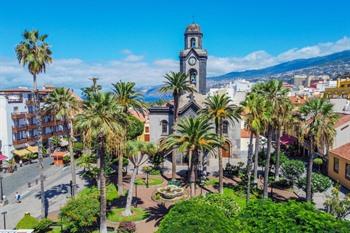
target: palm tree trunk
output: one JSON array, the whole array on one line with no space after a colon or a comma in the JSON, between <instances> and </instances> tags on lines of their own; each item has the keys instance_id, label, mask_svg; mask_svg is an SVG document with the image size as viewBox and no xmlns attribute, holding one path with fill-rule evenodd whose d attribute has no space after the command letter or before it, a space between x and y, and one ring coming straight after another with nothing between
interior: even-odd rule
<instances>
[{"instance_id":1,"label":"palm tree trunk","mask_svg":"<svg viewBox=\"0 0 350 233\"><path fill-rule=\"evenodd\" d=\"M260 144L259 140L260 136L259 133L256 133L255 144L255 150L254 161L254 165L253 182L255 184L257 184L257 180L258 166L259 166L258 163L259 150Z\"/></svg>"},{"instance_id":2,"label":"palm tree trunk","mask_svg":"<svg viewBox=\"0 0 350 233\"><path fill-rule=\"evenodd\" d=\"M119 144L118 149L118 179L117 184L118 182L118 195L121 196L123 195L123 173L122 175L123 169L123 154L121 150L122 149Z\"/></svg>"},{"instance_id":3,"label":"palm tree trunk","mask_svg":"<svg viewBox=\"0 0 350 233\"><path fill-rule=\"evenodd\" d=\"M277 146L276 151L276 156L275 173L275 180L278 181L279 179L280 160L280 151L281 145L280 141L281 133L281 129L278 125L277 132L276 141L277 139L276 148Z\"/></svg>"},{"instance_id":4,"label":"palm tree trunk","mask_svg":"<svg viewBox=\"0 0 350 233\"><path fill-rule=\"evenodd\" d=\"M106 216L106 183L105 170L104 172L105 167L105 163L104 146L103 137L99 137L99 148L98 152L99 164L99 180L100 186L99 184L100 194L100 233L107 233Z\"/></svg>"},{"instance_id":5,"label":"palm tree trunk","mask_svg":"<svg viewBox=\"0 0 350 233\"><path fill-rule=\"evenodd\" d=\"M40 189L41 209L41 214L40 218L45 218L46 216L46 198L44 186L44 174L43 157L42 148L43 150L42 139L42 130L40 108L40 102L38 90L37 85L37 78L35 74L33 76L33 88L32 93L34 100L34 110L35 116L37 123L37 130L38 142L37 140L38 146L38 160L39 164L40 182Z\"/></svg>"},{"instance_id":6,"label":"palm tree trunk","mask_svg":"<svg viewBox=\"0 0 350 233\"><path fill-rule=\"evenodd\" d=\"M268 198L268 186L269 174L270 166L271 152L272 134L272 128L270 124L268 127L268 132L267 149L267 155L265 167L264 176L263 194L263 198Z\"/></svg>"},{"instance_id":7,"label":"palm tree trunk","mask_svg":"<svg viewBox=\"0 0 350 233\"><path fill-rule=\"evenodd\" d=\"M313 201L312 200L312 179L313 161L313 141L314 140L310 139L310 143L309 150L308 159L307 174L306 191L306 200L309 202Z\"/></svg>"},{"instance_id":8,"label":"palm tree trunk","mask_svg":"<svg viewBox=\"0 0 350 233\"><path fill-rule=\"evenodd\" d=\"M223 161L221 148L218 148L219 170L219 193L222 194L223 194ZM222 121L220 120L218 125L219 127L218 126L219 136L221 140L222 138Z\"/></svg>"},{"instance_id":9,"label":"palm tree trunk","mask_svg":"<svg viewBox=\"0 0 350 233\"><path fill-rule=\"evenodd\" d=\"M70 156L70 164L72 180L72 196L74 197L76 194L77 187L76 180L76 174L75 161L73 149L73 142L74 134L72 121L73 120L69 119L69 135L68 140Z\"/></svg>"},{"instance_id":10,"label":"palm tree trunk","mask_svg":"<svg viewBox=\"0 0 350 233\"><path fill-rule=\"evenodd\" d=\"M175 92L173 95L174 103L174 107L173 124L173 129L176 125L176 124L178 116L178 107L179 97ZM172 152L172 180L175 181L176 179L176 153L174 149Z\"/></svg>"},{"instance_id":11,"label":"palm tree trunk","mask_svg":"<svg viewBox=\"0 0 350 233\"><path fill-rule=\"evenodd\" d=\"M133 196L134 185L138 168L138 167L134 165L134 167L130 182L130 186L128 192L127 198L126 205L125 209L122 214L124 216L131 216L132 214L131 208Z\"/></svg>"},{"instance_id":12,"label":"palm tree trunk","mask_svg":"<svg viewBox=\"0 0 350 233\"><path fill-rule=\"evenodd\" d=\"M189 166L190 170L189 175L190 191L190 195L192 198L195 194L195 173L193 159L193 152L191 149L189 152Z\"/></svg>"},{"instance_id":13,"label":"palm tree trunk","mask_svg":"<svg viewBox=\"0 0 350 233\"><path fill-rule=\"evenodd\" d=\"M247 188L246 199L246 203L248 203L250 198L250 194L251 190L250 191L251 185L251 171L253 148L253 134L251 131L250 137L250 141L248 151L248 155L246 171L247 179Z\"/></svg>"}]
</instances>

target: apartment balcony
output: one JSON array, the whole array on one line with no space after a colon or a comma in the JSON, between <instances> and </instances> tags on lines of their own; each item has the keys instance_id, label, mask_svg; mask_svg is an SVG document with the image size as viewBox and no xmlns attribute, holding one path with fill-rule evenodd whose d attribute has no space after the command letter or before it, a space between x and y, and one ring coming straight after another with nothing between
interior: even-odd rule
<instances>
[{"instance_id":1,"label":"apartment balcony","mask_svg":"<svg viewBox=\"0 0 350 233\"><path fill-rule=\"evenodd\" d=\"M31 118L35 117L35 113L33 112L28 112L24 115L26 115L26 118Z\"/></svg>"},{"instance_id":2,"label":"apartment balcony","mask_svg":"<svg viewBox=\"0 0 350 233\"><path fill-rule=\"evenodd\" d=\"M28 142L28 139L26 138L24 139L14 139L13 141L13 145L20 145Z\"/></svg>"},{"instance_id":3,"label":"apartment balcony","mask_svg":"<svg viewBox=\"0 0 350 233\"><path fill-rule=\"evenodd\" d=\"M11 114L13 120L14 119L22 119L26 117L26 113L24 112L15 112Z\"/></svg>"},{"instance_id":4,"label":"apartment balcony","mask_svg":"<svg viewBox=\"0 0 350 233\"><path fill-rule=\"evenodd\" d=\"M27 125L21 125L19 126L14 126L12 127L12 131L16 133L16 132L23 131L27 130Z\"/></svg>"},{"instance_id":5,"label":"apartment balcony","mask_svg":"<svg viewBox=\"0 0 350 233\"><path fill-rule=\"evenodd\" d=\"M27 130L37 129L37 125L35 124L31 124L27 126Z\"/></svg>"},{"instance_id":6,"label":"apartment balcony","mask_svg":"<svg viewBox=\"0 0 350 233\"><path fill-rule=\"evenodd\" d=\"M29 135L28 140L29 143L38 141L39 137L37 136L30 136Z\"/></svg>"}]
</instances>

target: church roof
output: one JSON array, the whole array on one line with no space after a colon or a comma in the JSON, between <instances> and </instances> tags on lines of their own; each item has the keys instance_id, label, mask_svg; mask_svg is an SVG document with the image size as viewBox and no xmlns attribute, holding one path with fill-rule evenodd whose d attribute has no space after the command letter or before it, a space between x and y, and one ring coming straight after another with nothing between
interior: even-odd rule
<instances>
[{"instance_id":1,"label":"church roof","mask_svg":"<svg viewBox=\"0 0 350 233\"><path fill-rule=\"evenodd\" d=\"M193 23L189 25L186 27L185 33L201 33L201 29L199 25L195 23Z\"/></svg>"}]
</instances>

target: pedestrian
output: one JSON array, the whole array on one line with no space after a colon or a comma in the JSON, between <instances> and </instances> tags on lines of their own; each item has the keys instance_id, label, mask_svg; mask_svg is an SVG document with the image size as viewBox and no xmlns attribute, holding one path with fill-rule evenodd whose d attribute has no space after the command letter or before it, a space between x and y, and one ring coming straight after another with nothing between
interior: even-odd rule
<instances>
[{"instance_id":1,"label":"pedestrian","mask_svg":"<svg viewBox=\"0 0 350 233\"><path fill-rule=\"evenodd\" d=\"M21 160L19 162L21 168L23 164L23 161Z\"/></svg>"},{"instance_id":2,"label":"pedestrian","mask_svg":"<svg viewBox=\"0 0 350 233\"><path fill-rule=\"evenodd\" d=\"M21 201L20 198L21 200L21 195L17 192L16 191L15 200L16 198L16 203L21 203Z\"/></svg>"}]
</instances>

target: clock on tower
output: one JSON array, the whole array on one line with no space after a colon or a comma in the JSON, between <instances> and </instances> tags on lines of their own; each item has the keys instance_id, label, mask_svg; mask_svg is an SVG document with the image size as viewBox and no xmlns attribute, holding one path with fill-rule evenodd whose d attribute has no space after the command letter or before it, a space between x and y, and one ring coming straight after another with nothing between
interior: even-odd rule
<instances>
[{"instance_id":1,"label":"clock on tower","mask_svg":"<svg viewBox=\"0 0 350 233\"><path fill-rule=\"evenodd\" d=\"M184 34L184 45L185 43L184 49L180 53L180 71L187 74L189 80L191 84L195 87L198 92L202 94L206 94L206 71L207 59L208 55L206 50L202 48L202 40L203 34L198 24L193 23L188 26L187 27Z\"/></svg>"}]
</instances>

